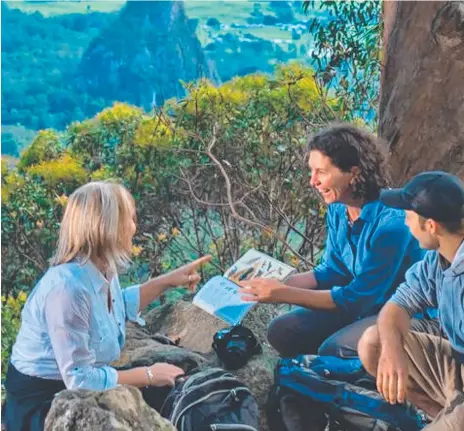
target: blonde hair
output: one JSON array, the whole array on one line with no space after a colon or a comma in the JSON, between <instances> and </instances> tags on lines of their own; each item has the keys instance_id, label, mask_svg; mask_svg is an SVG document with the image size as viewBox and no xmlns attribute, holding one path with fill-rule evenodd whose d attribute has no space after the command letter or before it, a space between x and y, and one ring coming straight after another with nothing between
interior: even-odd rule
<instances>
[{"instance_id":1,"label":"blonde hair","mask_svg":"<svg viewBox=\"0 0 464 431\"><path fill-rule=\"evenodd\" d=\"M51 258L50 265L57 265L69 262L77 258L81 259L84 263L91 259L99 259L110 271L114 272L126 268L130 261L131 252L124 237L128 221L135 216L135 204L134 199L128 190L120 184L110 181L101 181L97 182L91 182L80 187L70 195L61 224L56 254Z\"/></svg>"}]
</instances>

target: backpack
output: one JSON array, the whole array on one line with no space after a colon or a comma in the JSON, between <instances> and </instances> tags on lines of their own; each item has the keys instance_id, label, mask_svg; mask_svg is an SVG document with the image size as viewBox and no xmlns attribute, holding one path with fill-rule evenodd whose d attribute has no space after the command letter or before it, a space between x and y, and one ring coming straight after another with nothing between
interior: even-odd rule
<instances>
[{"instance_id":1,"label":"backpack","mask_svg":"<svg viewBox=\"0 0 464 431\"><path fill-rule=\"evenodd\" d=\"M366 373L359 359L344 359L326 356L302 355L292 359L280 359L275 371L275 385L269 399L268 408L269 422L273 431L324 431L328 425L334 429L341 431L419 431L428 423L425 414L411 405L396 404L392 405L385 401L376 388L374 379Z\"/></svg>"},{"instance_id":2,"label":"backpack","mask_svg":"<svg viewBox=\"0 0 464 431\"><path fill-rule=\"evenodd\" d=\"M168 419L180 431L204 431L219 430L258 431L259 414L257 401L246 386L241 383L234 375L219 368L211 368L191 375L178 378L174 387L167 397L161 409L161 415Z\"/></svg>"}]
</instances>

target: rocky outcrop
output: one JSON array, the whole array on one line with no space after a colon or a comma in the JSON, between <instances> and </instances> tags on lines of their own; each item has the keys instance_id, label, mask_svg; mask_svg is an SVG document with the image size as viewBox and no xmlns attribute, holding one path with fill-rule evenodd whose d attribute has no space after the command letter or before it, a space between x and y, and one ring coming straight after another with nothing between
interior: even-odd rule
<instances>
[{"instance_id":1,"label":"rocky outcrop","mask_svg":"<svg viewBox=\"0 0 464 431\"><path fill-rule=\"evenodd\" d=\"M77 79L78 84L82 89L93 97L100 97L106 100L122 100L150 110L153 105L160 106L166 99L174 97L181 98L186 94L179 80L189 82L204 77L214 79L213 68L205 58L201 45L195 33L195 28L185 14L183 2L170 1L156 2L138 2L128 2L115 20L92 41L82 58Z\"/></svg>"},{"instance_id":2,"label":"rocky outcrop","mask_svg":"<svg viewBox=\"0 0 464 431\"><path fill-rule=\"evenodd\" d=\"M120 360L112 365L122 368L150 365L156 362L169 362L182 368L187 372L195 368L204 368L210 366L221 366L211 346L214 333L226 325L185 300L153 309L144 316L147 323L145 328L129 323L127 327L127 341ZM170 430L174 429L143 401L140 391L134 387L122 386L105 392L96 392L81 390L61 392L54 401L46 422L46 431L117 430ZM261 342L263 349L263 353L252 358L247 365L234 373L250 388L256 398L261 410L260 431L268 431L267 419L264 409L270 389L273 383L273 371L277 361L277 354L266 341L266 330L271 319L285 310L282 306L270 305L259 305L245 319L244 324L252 330ZM161 336L167 336L178 343L178 346L164 344Z\"/></svg>"},{"instance_id":3,"label":"rocky outcrop","mask_svg":"<svg viewBox=\"0 0 464 431\"><path fill-rule=\"evenodd\" d=\"M60 392L53 402L52 408L46 418L45 431L94 431L98 430L127 431L135 430L144 431L175 431L175 427L162 417L153 409L148 406L143 399L140 391L134 387L126 386L120 386L104 392L98 392L86 390L68 390Z\"/></svg>"},{"instance_id":4,"label":"rocky outcrop","mask_svg":"<svg viewBox=\"0 0 464 431\"><path fill-rule=\"evenodd\" d=\"M187 372L193 369L200 368L207 365L207 361L205 356L187 349L165 344L153 338L154 334L149 332L145 329L129 322L127 329L127 339L126 344L119 361L111 364L120 369L125 369L140 366L146 366L158 362L167 362L178 366Z\"/></svg>"}]
</instances>

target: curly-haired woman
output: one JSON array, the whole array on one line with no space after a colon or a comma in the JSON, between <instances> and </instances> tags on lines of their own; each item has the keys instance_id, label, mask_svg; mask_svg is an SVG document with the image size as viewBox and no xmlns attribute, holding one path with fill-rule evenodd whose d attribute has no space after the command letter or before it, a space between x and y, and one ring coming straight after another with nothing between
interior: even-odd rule
<instances>
[{"instance_id":1,"label":"curly-haired woman","mask_svg":"<svg viewBox=\"0 0 464 431\"><path fill-rule=\"evenodd\" d=\"M91 182L77 189L69 198L60 228L57 251L51 262L51 266L30 294L22 313L20 330L13 348L6 380L6 405L3 414L8 431L41 430L54 395L63 389L81 388L101 391L114 387L118 384L127 384L139 387L161 387L172 386L176 377L184 373L179 367L165 363L156 363L148 367L140 367L124 370L117 370L109 364L119 359L125 340L125 320L137 321L139 313L167 289L176 286L188 286L193 290L200 279L197 268L212 257L205 256L176 270L143 283L121 290L117 271L126 268L130 260L132 241L136 228L134 199L123 186L112 182Z\"/></svg>"},{"instance_id":2,"label":"curly-haired woman","mask_svg":"<svg viewBox=\"0 0 464 431\"><path fill-rule=\"evenodd\" d=\"M387 207L379 201L380 191L390 185L385 144L372 134L349 124L338 124L321 131L309 139L307 150L308 163L311 173L311 183L328 206L327 217L327 239L323 261L312 271L293 276L284 284L274 280L258 279L245 283L242 293L244 299L261 302L288 303L299 307L273 320L268 330L268 341L284 356L293 356L299 354L316 354L346 356L355 355L358 341L364 330L375 322L375 316L404 279L405 271L424 256L422 251L404 223L405 216L404 211ZM425 321L416 321L415 325L422 325Z\"/></svg>"}]
</instances>

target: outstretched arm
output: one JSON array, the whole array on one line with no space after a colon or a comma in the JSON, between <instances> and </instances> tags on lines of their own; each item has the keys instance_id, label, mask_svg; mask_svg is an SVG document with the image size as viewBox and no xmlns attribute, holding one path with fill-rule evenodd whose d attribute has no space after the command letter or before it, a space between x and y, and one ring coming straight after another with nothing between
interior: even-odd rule
<instances>
[{"instance_id":1,"label":"outstretched arm","mask_svg":"<svg viewBox=\"0 0 464 431\"><path fill-rule=\"evenodd\" d=\"M210 261L212 257L211 254L200 258L190 263L168 273L149 280L140 286L140 300L139 311L141 311L147 306L157 299L165 290L171 287L182 286L188 286L190 290L195 290L196 286L200 280L200 277L197 271L201 265Z\"/></svg>"},{"instance_id":2,"label":"outstretched arm","mask_svg":"<svg viewBox=\"0 0 464 431\"><path fill-rule=\"evenodd\" d=\"M239 283L241 287L240 292L244 301L255 301L265 303L285 303L310 308L332 310L337 308L333 300L329 290L321 290L307 289L289 286L273 279L258 278Z\"/></svg>"}]
</instances>

